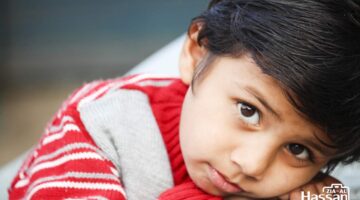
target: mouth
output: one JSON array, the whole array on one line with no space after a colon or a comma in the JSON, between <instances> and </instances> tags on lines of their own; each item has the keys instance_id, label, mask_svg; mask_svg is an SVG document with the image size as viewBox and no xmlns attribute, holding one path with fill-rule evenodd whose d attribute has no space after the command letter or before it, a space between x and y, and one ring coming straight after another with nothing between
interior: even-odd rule
<instances>
[{"instance_id":1,"label":"mouth","mask_svg":"<svg viewBox=\"0 0 360 200\"><path fill-rule=\"evenodd\" d=\"M213 185L221 191L225 192L226 193L239 193L244 191L243 189L236 185L226 180L225 176L223 175L213 167L209 166L208 175L209 178Z\"/></svg>"}]
</instances>

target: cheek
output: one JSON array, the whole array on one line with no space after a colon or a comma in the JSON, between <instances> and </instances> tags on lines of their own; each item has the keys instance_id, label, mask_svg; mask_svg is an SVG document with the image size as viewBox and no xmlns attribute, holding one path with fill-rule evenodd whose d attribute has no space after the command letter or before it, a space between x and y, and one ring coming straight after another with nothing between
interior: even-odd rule
<instances>
[{"instance_id":1,"label":"cheek","mask_svg":"<svg viewBox=\"0 0 360 200\"><path fill-rule=\"evenodd\" d=\"M263 194L267 194L267 196L272 196L276 195L276 196L287 193L295 189L300 187L310 181L315 174L319 170L315 169L295 168L286 166L281 166L277 165L276 170L272 170L270 174L266 177L266 181L263 182L263 186L260 188L265 188L262 192Z\"/></svg>"},{"instance_id":2,"label":"cheek","mask_svg":"<svg viewBox=\"0 0 360 200\"><path fill-rule=\"evenodd\" d=\"M217 138L218 138L214 128L207 125L200 121L191 121L185 120L182 124L180 130L180 143L182 151L184 156L191 155L193 160L194 159L209 158L212 154L216 153L216 151L221 143Z\"/></svg>"},{"instance_id":3,"label":"cheek","mask_svg":"<svg viewBox=\"0 0 360 200\"><path fill-rule=\"evenodd\" d=\"M180 123L180 142L182 150L184 154L190 154L194 156L204 157L215 152L224 142L224 135L223 133L225 130L224 126L221 120L220 112L216 110L216 106L205 106L209 103L194 98L193 96L189 96L184 103L182 110L181 118Z\"/></svg>"},{"instance_id":4,"label":"cheek","mask_svg":"<svg viewBox=\"0 0 360 200\"><path fill-rule=\"evenodd\" d=\"M203 148L203 140L205 136L202 131L199 131L199 119L201 118L195 110L190 107L187 106L189 105L184 105L182 112L180 123L180 128L179 132L180 136L180 144L182 152L184 156L185 160L190 156L192 157L194 156L193 154L203 153L202 152L198 152Z\"/></svg>"}]
</instances>

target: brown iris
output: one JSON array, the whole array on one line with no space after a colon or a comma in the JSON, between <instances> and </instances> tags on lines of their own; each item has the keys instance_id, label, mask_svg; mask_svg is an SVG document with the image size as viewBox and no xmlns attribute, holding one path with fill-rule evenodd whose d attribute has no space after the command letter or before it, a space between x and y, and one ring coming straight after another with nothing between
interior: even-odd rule
<instances>
[{"instance_id":1,"label":"brown iris","mask_svg":"<svg viewBox=\"0 0 360 200\"><path fill-rule=\"evenodd\" d=\"M245 116L246 117L250 117L254 115L256 111L257 110L253 107L245 103L242 103L240 110L241 108L241 114Z\"/></svg>"},{"instance_id":2,"label":"brown iris","mask_svg":"<svg viewBox=\"0 0 360 200\"><path fill-rule=\"evenodd\" d=\"M302 153L304 153L302 152L306 149L305 148L303 145L297 144L289 144L288 149L289 147L290 152L294 154L294 155L298 155Z\"/></svg>"}]
</instances>

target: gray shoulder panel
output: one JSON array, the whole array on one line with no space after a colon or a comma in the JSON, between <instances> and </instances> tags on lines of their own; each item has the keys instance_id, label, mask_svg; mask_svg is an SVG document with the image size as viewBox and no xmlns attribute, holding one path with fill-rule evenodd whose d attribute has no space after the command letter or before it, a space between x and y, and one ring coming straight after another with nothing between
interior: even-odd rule
<instances>
[{"instance_id":1,"label":"gray shoulder panel","mask_svg":"<svg viewBox=\"0 0 360 200\"><path fill-rule=\"evenodd\" d=\"M99 99L81 106L79 110L81 118L86 128L96 143L116 166L120 172L122 181L129 200L138 200L155 199L164 191L173 186L173 181L170 164L164 143L146 95L138 91L128 90L120 90L109 94Z\"/></svg>"}]
</instances>

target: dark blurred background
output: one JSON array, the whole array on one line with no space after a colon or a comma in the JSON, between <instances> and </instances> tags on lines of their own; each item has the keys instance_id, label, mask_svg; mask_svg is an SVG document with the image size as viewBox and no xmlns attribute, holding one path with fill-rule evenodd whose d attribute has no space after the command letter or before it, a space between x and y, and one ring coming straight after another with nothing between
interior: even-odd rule
<instances>
[{"instance_id":1,"label":"dark blurred background","mask_svg":"<svg viewBox=\"0 0 360 200\"><path fill-rule=\"evenodd\" d=\"M46 124L59 107L61 103L69 94L73 90L84 82L101 78L109 78L122 75L157 50L185 32L191 19L206 8L208 0L153 0L149 1L131 0L76 0L0 0L0 166L14 158L34 145L42 133Z\"/></svg>"}]
</instances>

